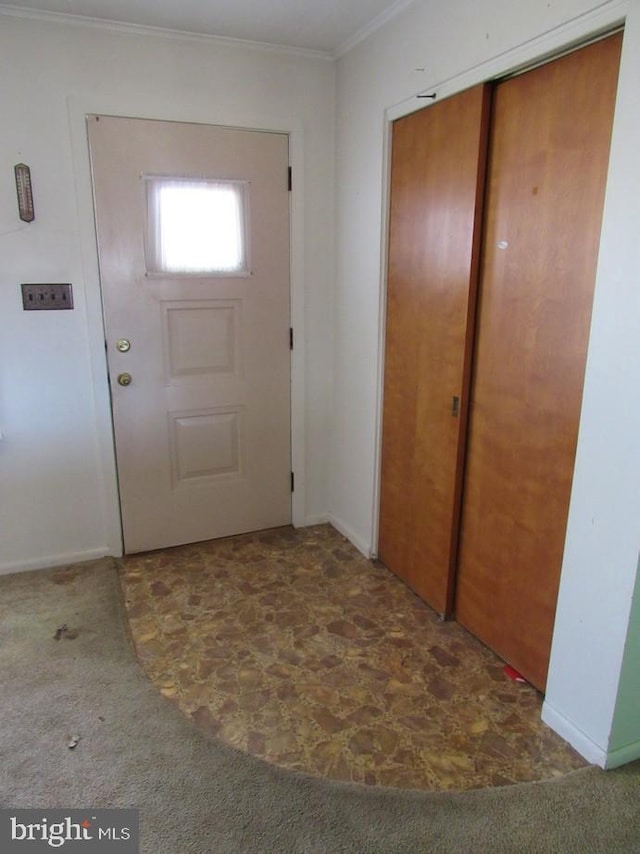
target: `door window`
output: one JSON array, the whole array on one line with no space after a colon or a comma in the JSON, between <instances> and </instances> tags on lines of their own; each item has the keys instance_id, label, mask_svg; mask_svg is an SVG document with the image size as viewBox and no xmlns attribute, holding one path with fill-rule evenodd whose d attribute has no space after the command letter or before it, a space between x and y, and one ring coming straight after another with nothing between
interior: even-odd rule
<instances>
[{"instance_id":1,"label":"door window","mask_svg":"<svg viewBox=\"0 0 640 854\"><path fill-rule=\"evenodd\" d=\"M147 225L145 254L147 272L152 275L191 276L238 276L249 275L247 229L248 183L242 181L146 176Z\"/></svg>"}]
</instances>

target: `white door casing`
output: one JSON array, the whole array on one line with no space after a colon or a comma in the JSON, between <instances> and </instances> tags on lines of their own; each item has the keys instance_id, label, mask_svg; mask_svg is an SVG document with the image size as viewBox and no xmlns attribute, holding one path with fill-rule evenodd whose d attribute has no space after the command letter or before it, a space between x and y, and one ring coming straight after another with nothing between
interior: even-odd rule
<instances>
[{"instance_id":1,"label":"white door casing","mask_svg":"<svg viewBox=\"0 0 640 854\"><path fill-rule=\"evenodd\" d=\"M135 552L285 524L291 522L290 463L289 237L288 138L285 134L231 129L205 125L91 115L88 119L109 369L125 551ZM226 275L155 273L146 259L147 188L150 175L241 182L246 186L249 274ZM115 345L121 338L131 342L130 350L121 353ZM131 374L131 385L119 386L117 376Z\"/></svg>"}]
</instances>

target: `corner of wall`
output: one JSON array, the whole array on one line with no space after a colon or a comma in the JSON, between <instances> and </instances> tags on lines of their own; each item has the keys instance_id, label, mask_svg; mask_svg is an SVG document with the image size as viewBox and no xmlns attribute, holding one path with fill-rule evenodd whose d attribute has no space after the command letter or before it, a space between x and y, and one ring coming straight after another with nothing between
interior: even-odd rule
<instances>
[{"instance_id":1,"label":"corner of wall","mask_svg":"<svg viewBox=\"0 0 640 854\"><path fill-rule=\"evenodd\" d=\"M106 546L79 552L71 552L40 557L28 560L0 564L0 576L18 573L71 565L95 560L107 556L118 557L122 556Z\"/></svg>"},{"instance_id":2,"label":"corner of wall","mask_svg":"<svg viewBox=\"0 0 640 854\"><path fill-rule=\"evenodd\" d=\"M341 534L345 537L369 560L372 556L372 552L369 544L361 537L347 524L340 519L330 514L328 518L329 523Z\"/></svg>"},{"instance_id":3,"label":"corner of wall","mask_svg":"<svg viewBox=\"0 0 640 854\"><path fill-rule=\"evenodd\" d=\"M597 765L603 768L607 767L607 752L605 748L595 743L571 721L555 708L549 701L545 700L542 710L542 720L546 724L566 741L591 764Z\"/></svg>"}]
</instances>

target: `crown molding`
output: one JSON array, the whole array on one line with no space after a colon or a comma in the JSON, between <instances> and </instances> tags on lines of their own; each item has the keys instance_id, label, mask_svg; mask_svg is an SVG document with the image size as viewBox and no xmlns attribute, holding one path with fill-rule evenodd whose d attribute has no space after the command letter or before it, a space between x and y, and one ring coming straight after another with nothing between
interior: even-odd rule
<instances>
[{"instance_id":1,"label":"crown molding","mask_svg":"<svg viewBox=\"0 0 640 854\"><path fill-rule=\"evenodd\" d=\"M333 58L338 59L348 52L394 18L415 1L413 0L397 0L394 4L382 12L371 21L346 40L333 51Z\"/></svg>"},{"instance_id":2,"label":"crown molding","mask_svg":"<svg viewBox=\"0 0 640 854\"><path fill-rule=\"evenodd\" d=\"M69 13L52 12L18 7L7 4L0 4L0 15L57 24L103 30L132 35L207 44L215 44L224 47L253 50L331 62L335 59L332 52L215 35L128 23Z\"/></svg>"}]
</instances>

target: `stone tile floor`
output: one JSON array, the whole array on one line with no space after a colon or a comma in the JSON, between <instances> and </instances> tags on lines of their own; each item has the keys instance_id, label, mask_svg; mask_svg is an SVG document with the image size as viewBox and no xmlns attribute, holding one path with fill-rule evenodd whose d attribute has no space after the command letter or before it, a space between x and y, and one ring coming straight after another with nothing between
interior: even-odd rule
<instances>
[{"instance_id":1,"label":"stone tile floor","mask_svg":"<svg viewBox=\"0 0 640 854\"><path fill-rule=\"evenodd\" d=\"M121 577L133 638L142 665L159 690L200 727L232 745L281 766L340 780L415 789L464 789L546 779L583 766L584 761L540 720L542 697L534 688L506 679L501 660L455 622L440 622L437 615L382 565L368 561L329 525L296 530L284 528L124 558Z\"/></svg>"}]
</instances>

